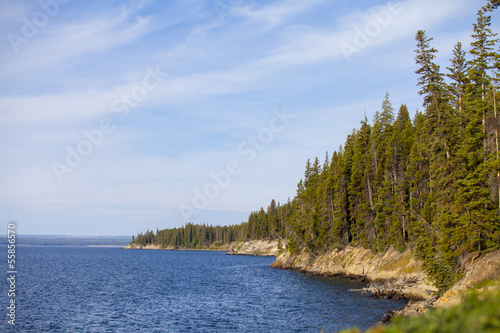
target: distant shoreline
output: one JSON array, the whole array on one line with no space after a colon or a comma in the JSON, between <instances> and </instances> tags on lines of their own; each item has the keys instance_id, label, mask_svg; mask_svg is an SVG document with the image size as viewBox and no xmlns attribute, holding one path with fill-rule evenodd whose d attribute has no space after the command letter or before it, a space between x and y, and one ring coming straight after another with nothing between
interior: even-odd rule
<instances>
[{"instance_id":1,"label":"distant shoreline","mask_svg":"<svg viewBox=\"0 0 500 333\"><path fill-rule=\"evenodd\" d=\"M140 250L161 251L184 251L213 252L223 252L227 253L228 251L223 249L205 248L162 248L142 247L144 248L136 247L129 247L129 245L121 247L121 248L127 250Z\"/></svg>"},{"instance_id":2,"label":"distant shoreline","mask_svg":"<svg viewBox=\"0 0 500 333\"><path fill-rule=\"evenodd\" d=\"M198 251L215 251L226 252L227 254L234 255L261 256L278 256L279 252L277 240L254 240L248 241L241 242L235 241L231 243L223 245L219 247L213 247L196 249L190 248L180 248L168 247L164 248L156 244L148 244L144 246L135 244L128 244L124 249L147 250L170 250L175 251L175 250Z\"/></svg>"},{"instance_id":3,"label":"distant shoreline","mask_svg":"<svg viewBox=\"0 0 500 333\"><path fill-rule=\"evenodd\" d=\"M70 246L115 247L125 247L130 241L132 237L126 236L81 236L59 235L25 235L21 234L16 239L16 244L22 246ZM0 238L0 245L7 245L7 237Z\"/></svg>"},{"instance_id":4,"label":"distant shoreline","mask_svg":"<svg viewBox=\"0 0 500 333\"><path fill-rule=\"evenodd\" d=\"M79 245L59 244L27 244L19 243L21 244L16 244L17 247L72 247L77 248L75 247L90 248L117 248L124 249L126 245ZM7 246L7 244L5 243L0 243L0 246Z\"/></svg>"}]
</instances>

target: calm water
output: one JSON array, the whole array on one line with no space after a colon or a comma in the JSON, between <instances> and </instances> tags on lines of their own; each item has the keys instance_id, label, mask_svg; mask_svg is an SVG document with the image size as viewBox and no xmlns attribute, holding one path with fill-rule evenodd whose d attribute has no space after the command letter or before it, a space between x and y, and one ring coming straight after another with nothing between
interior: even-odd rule
<instances>
[{"instance_id":1,"label":"calm water","mask_svg":"<svg viewBox=\"0 0 500 333\"><path fill-rule=\"evenodd\" d=\"M18 308L16 329L12 330L6 323L5 309L2 315L1 331L32 332L316 332L334 332L355 325L366 328L377 322L386 310L403 308L404 302L373 299L347 290L361 286L355 282L316 277L309 277L294 271L273 269L269 267L275 258L269 257L229 256L219 252L122 250L114 248L42 247L18 247ZM0 300L2 310L7 306L6 282L3 278Z\"/></svg>"}]
</instances>

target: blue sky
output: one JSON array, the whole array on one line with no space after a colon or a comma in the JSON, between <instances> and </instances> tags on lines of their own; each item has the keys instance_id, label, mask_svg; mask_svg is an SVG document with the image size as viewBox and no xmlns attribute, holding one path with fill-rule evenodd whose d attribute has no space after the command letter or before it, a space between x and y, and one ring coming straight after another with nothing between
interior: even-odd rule
<instances>
[{"instance_id":1,"label":"blue sky","mask_svg":"<svg viewBox=\"0 0 500 333\"><path fill-rule=\"evenodd\" d=\"M293 196L307 160L337 149L365 115L370 119L379 108L387 90L395 109L405 102L412 114L421 107L421 99L417 94L414 58L414 35L418 29L425 29L440 53L437 62L446 67L454 44L459 40L468 46L476 12L484 2L471 0L406 0L397 2L332 0L275 0L92 1L44 0L0 3L0 172L0 208L4 222L17 221L19 232L27 234L129 235L148 229L176 227L188 222L226 225L244 222L251 211L267 206L272 199L283 202ZM493 30L498 31L498 22L494 17Z\"/></svg>"}]
</instances>

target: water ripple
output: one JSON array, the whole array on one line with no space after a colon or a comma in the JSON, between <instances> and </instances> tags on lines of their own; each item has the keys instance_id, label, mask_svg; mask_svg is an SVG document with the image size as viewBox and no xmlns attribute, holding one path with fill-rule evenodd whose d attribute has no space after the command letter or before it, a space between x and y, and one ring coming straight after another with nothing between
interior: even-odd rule
<instances>
[{"instance_id":1,"label":"water ripple","mask_svg":"<svg viewBox=\"0 0 500 333\"><path fill-rule=\"evenodd\" d=\"M114 248L36 247L20 247L18 251L18 306L17 331L22 332L317 332L334 332L355 325L366 328L376 323L386 310L402 308L405 303L385 300L377 300L347 290L360 286L356 282L306 276L294 271L269 269L273 257L255 257L227 256L219 252L121 250ZM2 293L0 300L5 306L8 297ZM6 281L2 281L2 288L6 287Z\"/></svg>"}]
</instances>

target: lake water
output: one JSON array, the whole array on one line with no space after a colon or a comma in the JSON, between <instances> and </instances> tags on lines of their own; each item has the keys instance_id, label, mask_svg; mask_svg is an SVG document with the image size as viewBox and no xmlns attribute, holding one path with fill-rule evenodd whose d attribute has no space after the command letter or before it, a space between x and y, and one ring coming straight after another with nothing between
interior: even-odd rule
<instances>
[{"instance_id":1,"label":"lake water","mask_svg":"<svg viewBox=\"0 0 500 333\"><path fill-rule=\"evenodd\" d=\"M3 278L0 300L3 311L0 328L8 332L246 332L333 332L356 325L364 329L376 323L388 309L401 309L406 303L368 297L348 289L362 287L357 282L307 276L295 271L271 269L272 257L228 256L221 252L124 250L115 248L57 247L17 247L17 316L15 329L6 323L7 283Z\"/></svg>"}]
</instances>

